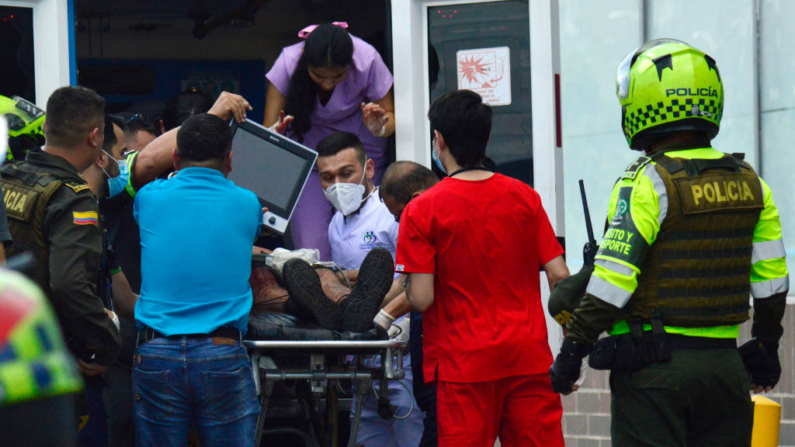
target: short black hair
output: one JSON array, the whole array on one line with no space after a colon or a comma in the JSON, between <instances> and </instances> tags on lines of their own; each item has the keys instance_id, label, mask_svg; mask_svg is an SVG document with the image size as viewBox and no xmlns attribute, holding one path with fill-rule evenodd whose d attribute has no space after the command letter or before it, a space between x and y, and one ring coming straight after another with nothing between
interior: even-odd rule
<instances>
[{"instance_id":1,"label":"short black hair","mask_svg":"<svg viewBox=\"0 0 795 447\"><path fill-rule=\"evenodd\" d=\"M105 124L103 150L112 155L112 148L116 145L118 141L115 133L114 124L118 126L123 129L123 121L118 117L110 114L106 114L104 120Z\"/></svg>"},{"instance_id":2,"label":"short black hair","mask_svg":"<svg viewBox=\"0 0 795 447\"><path fill-rule=\"evenodd\" d=\"M363 145L359 138L354 134L349 132L339 131L331 134L322 139L316 146L316 150L318 153L318 157L325 157L335 155L345 149L352 148L356 151L360 163L364 166L367 158L365 150Z\"/></svg>"},{"instance_id":3,"label":"short black hair","mask_svg":"<svg viewBox=\"0 0 795 447\"><path fill-rule=\"evenodd\" d=\"M122 113L118 115L122 120L121 126L126 136L127 135L134 135L139 131L144 131L149 133L156 137L162 135L159 126L148 117L139 113L131 114L133 113Z\"/></svg>"},{"instance_id":4,"label":"short black hair","mask_svg":"<svg viewBox=\"0 0 795 447\"><path fill-rule=\"evenodd\" d=\"M432 103L428 113L432 131L437 130L442 136L457 164L464 168L480 166L486 158L486 147L491 133L492 119L493 112L491 107L483 102L480 95L469 90L459 90L446 93Z\"/></svg>"},{"instance_id":5,"label":"short black hair","mask_svg":"<svg viewBox=\"0 0 795 447\"><path fill-rule=\"evenodd\" d=\"M105 100L94 91L87 88L76 86L66 86L55 90L48 99L46 107L45 130L46 141L48 145L69 148L80 144L85 134L95 128L103 128Z\"/></svg>"},{"instance_id":6,"label":"short black hair","mask_svg":"<svg viewBox=\"0 0 795 447\"><path fill-rule=\"evenodd\" d=\"M413 161L397 161L388 167L383 176L380 187L380 193L381 197L392 197L399 205L405 205L409 203L413 194L419 191L426 190L435 185L439 180L435 173L426 167Z\"/></svg>"},{"instance_id":7,"label":"short black hair","mask_svg":"<svg viewBox=\"0 0 795 447\"><path fill-rule=\"evenodd\" d=\"M188 161L201 162L211 160L221 160L231 151L232 135L229 125L218 116L202 113L188 118L182 125L177 134L177 151L180 162Z\"/></svg>"},{"instance_id":8,"label":"short black hair","mask_svg":"<svg viewBox=\"0 0 795 447\"><path fill-rule=\"evenodd\" d=\"M208 94L194 87L192 87L169 99L164 107L162 119L166 132L182 125L185 120L194 115L207 112L212 108L214 102Z\"/></svg>"}]
</instances>

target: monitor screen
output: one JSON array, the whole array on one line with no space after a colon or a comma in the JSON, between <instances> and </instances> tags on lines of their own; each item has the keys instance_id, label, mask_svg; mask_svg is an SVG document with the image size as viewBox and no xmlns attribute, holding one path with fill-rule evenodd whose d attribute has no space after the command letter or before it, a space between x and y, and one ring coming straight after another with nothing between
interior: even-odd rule
<instances>
[{"instance_id":1,"label":"monitor screen","mask_svg":"<svg viewBox=\"0 0 795 447\"><path fill-rule=\"evenodd\" d=\"M239 127L235 134L232 147L234 153L232 162L233 170L229 177L237 183L236 178L249 179L243 186L251 190L262 200L282 209L287 209L294 190L303 186L302 177L306 163L306 159L286 150Z\"/></svg>"},{"instance_id":2,"label":"monitor screen","mask_svg":"<svg viewBox=\"0 0 795 447\"><path fill-rule=\"evenodd\" d=\"M277 232L282 233L286 230L289 220L314 165L317 153L310 149L285 137L272 132L260 125L247 120L240 124L232 123L233 138L232 145L233 154L232 161L232 170L228 178L239 186L250 190L258 196L262 205L269 209L264 218L264 224Z\"/></svg>"}]
</instances>

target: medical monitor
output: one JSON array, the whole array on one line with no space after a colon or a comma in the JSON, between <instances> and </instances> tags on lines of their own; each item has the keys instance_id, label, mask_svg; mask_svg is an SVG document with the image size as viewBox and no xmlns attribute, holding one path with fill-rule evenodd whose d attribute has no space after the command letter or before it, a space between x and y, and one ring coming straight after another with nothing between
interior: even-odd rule
<instances>
[{"instance_id":1,"label":"medical monitor","mask_svg":"<svg viewBox=\"0 0 795 447\"><path fill-rule=\"evenodd\" d=\"M231 127L233 135L232 147L233 153L232 170L228 178L238 186L251 190L256 194L263 206L269 209L264 216L264 225L281 235L285 232L292 214L317 158L317 152L247 119L245 122L239 124L233 121Z\"/></svg>"}]
</instances>

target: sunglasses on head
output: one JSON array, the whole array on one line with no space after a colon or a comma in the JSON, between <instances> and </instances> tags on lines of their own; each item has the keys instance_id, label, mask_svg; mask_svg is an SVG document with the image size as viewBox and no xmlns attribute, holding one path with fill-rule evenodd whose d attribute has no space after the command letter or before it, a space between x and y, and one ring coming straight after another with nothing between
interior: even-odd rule
<instances>
[{"instance_id":1,"label":"sunglasses on head","mask_svg":"<svg viewBox=\"0 0 795 447\"><path fill-rule=\"evenodd\" d=\"M124 121L124 125L125 127L134 122L137 121L141 122L145 126L149 126L151 125L149 120L145 115L138 113L136 113Z\"/></svg>"}]
</instances>

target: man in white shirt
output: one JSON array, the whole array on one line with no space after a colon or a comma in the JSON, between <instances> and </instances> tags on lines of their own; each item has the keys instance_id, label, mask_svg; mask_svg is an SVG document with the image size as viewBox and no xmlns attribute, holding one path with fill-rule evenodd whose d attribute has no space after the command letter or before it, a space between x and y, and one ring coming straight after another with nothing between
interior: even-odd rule
<instances>
[{"instance_id":1,"label":"man in white shirt","mask_svg":"<svg viewBox=\"0 0 795 447\"><path fill-rule=\"evenodd\" d=\"M398 223L381 200L372 179L374 175L374 163L366 155L363 145L355 135L347 132L338 132L328 136L319 142L316 148L319 154L317 164L320 180L326 196L337 210L328 229L333 261L350 269L358 269L365 258L386 249L394 259L397 242ZM362 410L362 419L357 439L358 444L379 447L418 446L423 431L422 414L408 390L411 386L410 354L404 357L406 377L403 381L406 387L395 381L390 382L388 394L391 405L396 407L395 414L399 417L405 416L413 408L408 418L384 420L378 416L376 399L369 395ZM391 289L377 309L367 309L369 313L355 312L349 306L344 312L344 326L352 327L351 321L357 320L361 325L369 326L381 307L404 292L401 282L396 275ZM363 264L358 281L366 280L370 276ZM345 308L345 300L340 306Z\"/></svg>"}]
</instances>

